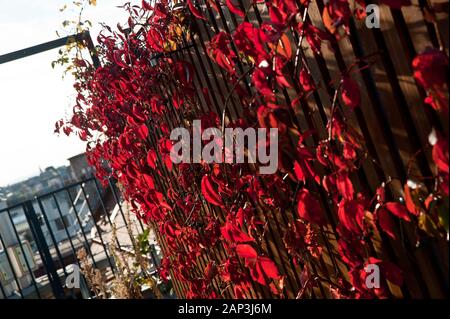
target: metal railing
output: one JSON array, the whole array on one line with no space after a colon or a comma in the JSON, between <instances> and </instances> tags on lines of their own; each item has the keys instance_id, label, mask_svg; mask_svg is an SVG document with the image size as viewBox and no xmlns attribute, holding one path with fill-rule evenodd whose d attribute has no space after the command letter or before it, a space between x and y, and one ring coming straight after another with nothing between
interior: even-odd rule
<instances>
[{"instance_id":1,"label":"metal railing","mask_svg":"<svg viewBox=\"0 0 450 319\"><path fill-rule=\"evenodd\" d=\"M91 293L83 282L79 290L70 289L65 286L66 279L76 266L82 268L76 254L82 247L86 252L93 267L100 270L108 278L114 277L116 270L115 262L109 246L114 245L120 250L134 253L129 226L133 229L132 234L141 234L145 228L143 224L133 216L129 215L119 191L114 183L110 181L107 187L102 187L94 177L85 180L72 184L0 210L0 298L59 298L90 297ZM152 245L149 254L151 272L156 273L160 258L157 245ZM113 227L117 235L113 236Z\"/></svg>"}]
</instances>

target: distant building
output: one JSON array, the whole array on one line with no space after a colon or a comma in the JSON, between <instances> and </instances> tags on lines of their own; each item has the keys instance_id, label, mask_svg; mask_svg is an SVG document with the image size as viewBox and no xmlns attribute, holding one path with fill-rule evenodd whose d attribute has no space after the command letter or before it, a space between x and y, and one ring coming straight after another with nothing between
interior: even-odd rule
<instances>
[{"instance_id":1,"label":"distant building","mask_svg":"<svg viewBox=\"0 0 450 319\"><path fill-rule=\"evenodd\" d=\"M26 180L10 185L0 189L0 198L1 196L1 192L5 193L4 197L7 198L7 204L10 206L33 198L42 194L48 193L55 190L76 182L84 180L94 176L94 169L88 164L85 153L81 153L68 159L70 164L69 166L62 166L56 168L52 166L48 167L41 171L39 175L31 177Z\"/></svg>"},{"instance_id":2,"label":"distant building","mask_svg":"<svg viewBox=\"0 0 450 319\"><path fill-rule=\"evenodd\" d=\"M58 168L51 167L48 167L38 175L21 182L10 185L5 188L9 194L7 201L9 207L10 206L31 199L41 194L47 193L62 187L67 183L69 183L74 180L72 176L72 172L69 167L65 166Z\"/></svg>"},{"instance_id":3,"label":"distant building","mask_svg":"<svg viewBox=\"0 0 450 319\"><path fill-rule=\"evenodd\" d=\"M70 168L72 172L73 177L78 180L83 180L92 177L94 173L94 171L93 167L88 164L87 158L85 153L81 153L68 159L70 163Z\"/></svg>"}]
</instances>

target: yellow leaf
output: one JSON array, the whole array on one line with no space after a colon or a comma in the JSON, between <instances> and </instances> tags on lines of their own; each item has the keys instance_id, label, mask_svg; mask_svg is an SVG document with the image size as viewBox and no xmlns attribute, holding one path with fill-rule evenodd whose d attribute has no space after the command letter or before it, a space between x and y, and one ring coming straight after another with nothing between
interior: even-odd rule
<instances>
[{"instance_id":1,"label":"yellow leaf","mask_svg":"<svg viewBox=\"0 0 450 319\"><path fill-rule=\"evenodd\" d=\"M418 219L418 227L423 231L429 235L430 237L434 237L439 234L438 233L437 227L433 220L425 213L421 213Z\"/></svg>"}]
</instances>

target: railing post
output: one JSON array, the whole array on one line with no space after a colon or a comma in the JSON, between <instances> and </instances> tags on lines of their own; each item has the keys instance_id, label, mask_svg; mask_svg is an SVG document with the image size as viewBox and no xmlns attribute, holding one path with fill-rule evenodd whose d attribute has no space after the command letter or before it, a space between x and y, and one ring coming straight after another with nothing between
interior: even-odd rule
<instances>
[{"instance_id":1,"label":"railing post","mask_svg":"<svg viewBox=\"0 0 450 319\"><path fill-rule=\"evenodd\" d=\"M44 266L46 269L52 288L55 298L60 299L65 298L64 290L61 284L60 278L57 273L55 265L51 256L50 251L43 233L35 211L31 201L26 201L24 204L24 208L25 215L32 231L40 252Z\"/></svg>"}]
</instances>

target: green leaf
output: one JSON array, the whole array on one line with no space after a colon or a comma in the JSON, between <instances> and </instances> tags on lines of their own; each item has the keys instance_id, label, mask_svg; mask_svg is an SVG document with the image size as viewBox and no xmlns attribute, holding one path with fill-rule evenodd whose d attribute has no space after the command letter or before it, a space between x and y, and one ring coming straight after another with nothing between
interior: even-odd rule
<instances>
[{"instance_id":1,"label":"green leaf","mask_svg":"<svg viewBox=\"0 0 450 319\"><path fill-rule=\"evenodd\" d=\"M421 213L418 220L418 227L428 235L431 237L435 237L438 233L438 230L436 225L428 214L422 213Z\"/></svg>"},{"instance_id":2,"label":"green leaf","mask_svg":"<svg viewBox=\"0 0 450 319\"><path fill-rule=\"evenodd\" d=\"M440 225L444 228L447 233L449 233L449 199L447 196L443 201L443 203L437 208L439 220Z\"/></svg>"},{"instance_id":3,"label":"green leaf","mask_svg":"<svg viewBox=\"0 0 450 319\"><path fill-rule=\"evenodd\" d=\"M137 236L138 243L140 248L141 254L145 254L149 253L149 249L150 247L148 238L150 231L149 229L145 229L145 231Z\"/></svg>"}]
</instances>

